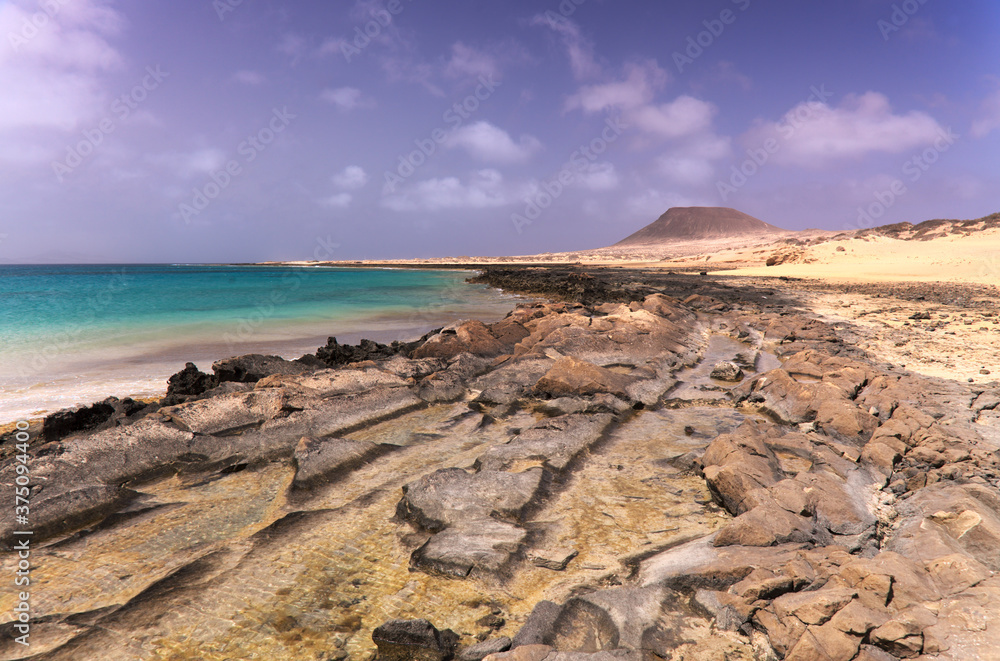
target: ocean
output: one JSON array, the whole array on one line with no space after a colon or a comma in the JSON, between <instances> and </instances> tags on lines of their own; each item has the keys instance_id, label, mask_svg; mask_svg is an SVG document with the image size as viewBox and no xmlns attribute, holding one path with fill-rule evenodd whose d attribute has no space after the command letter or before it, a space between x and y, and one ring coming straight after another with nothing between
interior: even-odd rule
<instances>
[{"instance_id":1,"label":"ocean","mask_svg":"<svg viewBox=\"0 0 1000 661\"><path fill-rule=\"evenodd\" d=\"M98 401L108 396L159 396L166 390L166 379L190 361L206 372L215 360L247 353L268 353L293 358L315 351L330 335L353 344L363 337L383 341L414 339L430 329L462 319L500 319L514 306L516 298L480 285L466 284L467 272L433 270L314 267L173 265L37 265L33 266L0 266L0 423L37 416L66 407Z\"/></svg>"}]
</instances>

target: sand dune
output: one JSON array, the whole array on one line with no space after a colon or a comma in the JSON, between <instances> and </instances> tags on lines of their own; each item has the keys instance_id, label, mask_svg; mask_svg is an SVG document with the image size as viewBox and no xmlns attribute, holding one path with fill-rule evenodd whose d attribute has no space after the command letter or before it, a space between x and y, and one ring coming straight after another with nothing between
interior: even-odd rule
<instances>
[{"instance_id":1,"label":"sand dune","mask_svg":"<svg viewBox=\"0 0 1000 661\"><path fill-rule=\"evenodd\" d=\"M993 284L1000 282L1000 230L989 229L967 235L950 235L927 240L902 240L880 236L862 236L805 246L782 246L767 255L786 254L790 259L784 263L768 267L763 263L751 267L711 271L718 274L783 276L848 281L936 281Z\"/></svg>"}]
</instances>

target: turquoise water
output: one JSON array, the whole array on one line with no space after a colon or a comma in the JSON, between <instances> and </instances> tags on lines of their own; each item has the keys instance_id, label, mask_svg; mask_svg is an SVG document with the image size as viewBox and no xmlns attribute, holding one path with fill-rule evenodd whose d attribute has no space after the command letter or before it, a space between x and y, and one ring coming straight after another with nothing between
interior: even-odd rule
<instances>
[{"instance_id":1,"label":"turquoise water","mask_svg":"<svg viewBox=\"0 0 1000 661\"><path fill-rule=\"evenodd\" d=\"M349 342L365 336L384 341L414 337L430 328L465 318L500 318L513 307L513 300L485 287L465 284L468 273L451 271L258 266L131 265L1 266L0 276L0 422L110 395L157 394L164 390L166 377L190 359L207 371L214 360L247 352L275 353L290 358L315 350L330 334Z\"/></svg>"}]
</instances>

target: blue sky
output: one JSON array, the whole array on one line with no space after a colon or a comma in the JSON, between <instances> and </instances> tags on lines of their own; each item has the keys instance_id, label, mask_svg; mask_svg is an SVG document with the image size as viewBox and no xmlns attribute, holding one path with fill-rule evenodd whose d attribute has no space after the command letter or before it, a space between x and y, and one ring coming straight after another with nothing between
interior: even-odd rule
<instances>
[{"instance_id":1,"label":"blue sky","mask_svg":"<svg viewBox=\"0 0 1000 661\"><path fill-rule=\"evenodd\" d=\"M844 2L733 0L707 2L412 0L142 0L0 0L0 262L184 262L327 258L336 259L521 254L600 247L619 240L674 206L731 206L788 229L850 229L894 222L977 217L1000 210L1000 3L983 0L848 0Z\"/></svg>"}]
</instances>

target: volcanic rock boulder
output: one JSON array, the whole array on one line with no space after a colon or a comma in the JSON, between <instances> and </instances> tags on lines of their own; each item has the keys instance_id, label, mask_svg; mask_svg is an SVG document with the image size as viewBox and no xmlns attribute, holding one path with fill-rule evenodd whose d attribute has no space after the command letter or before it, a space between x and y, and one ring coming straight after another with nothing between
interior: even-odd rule
<instances>
[{"instance_id":1,"label":"volcanic rock boulder","mask_svg":"<svg viewBox=\"0 0 1000 661\"><path fill-rule=\"evenodd\" d=\"M584 396L602 393L611 394L624 399L628 398L627 388L635 379L572 357L564 357L558 359L552 367L535 385L534 390L540 395L552 398L566 396Z\"/></svg>"},{"instance_id":2,"label":"volcanic rock boulder","mask_svg":"<svg viewBox=\"0 0 1000 661\"><path fill-rule=\"evenodd\" d=\"M493 357L510 352L516 342L528 335L527 330L517 322L512 320L504 320L488 326L482 322L474 320L465 322L453 328L446 328L437 334L432 336L412 354L414 358L450 358L461 353L468 353L478 356Z\"/></svg>"},{"instance_id":3,"label":"volcanic rock boulder","mask_svg":"<svg viewBox=\"0 0 1000 661\"><path fill-rule=\"evenodd\" d=\"M449 629L440 631L424 618L414 620L390 620L373 630L372 638L378 648L378 661L446 661L452 658L459 637Z\"/></svg>"},{"instance_id":4,"label":"volcanic rock boulder","mask_svg":"<svg viewBox=\"0 0 1000 661\"><path fill-rule=\"evenodd\" d=\"M215 373L215 380L220 383L230 381L252 383L272 374L302 374L312 371L311 367L299 362L285 360L279 356L255 354L248 354L241 356L217 361L213 364L212 368Z\"/></svg>"},{"instance_id":5,"label":"volcanic rock boulder","mask_svg":"<svg viewBox=\"0 0 1000 661\"><path fill-rule=\"evenodd\" d=\"M711 378L732 382L736 382L742 380L744 374L741 368L735 362L725 361L715 365L710 374Z\"/></svg>"},{"instance_id":6,"label":"volcanic rock boulder","mask_svg":"<svg viewBox=\"0 0 1000 661\"><path fill-rule=\"evenodd\" d=\"M765 442L768 434L781 433L776 427L749 422L743 424L731 434L724 434L715 439L709 446L702 459L703 474L715 498L733 515L737 516L751 509L755 503L746 501L753 490L775 484L784 477L780 469L777 458Z\"/></svg>"},{"instance_id":7,"label":"volcanic rock boulder","mask_svg":"<svg viewBox=\"0 0 1000 661\"><path fill-rule=\"evenodd\" d=\"M129 417L144 409L146 405L129 398L119 399L115 397L109 397L102 401L86 406L60 410L45 417L42 426L42 436L48 440L62 438L74 433L112 426L126 422Z\"/></svg>"},{"instance_id":8,"label":"volcanic rock boulder","mask_svg":"<svg viewBox=\"0 0 1000 661\"><path fill-rule=\"evenodd\" d=\"M182 370L172 375L168 380L167 398L200 395L215 386L212 375L200 371L194 363L188 362Z\"/></svg>"},{"instance_id":9,"label":"volcanic rock boulder","mask_svg":"<svg viewBox=\"0 0 1000 661\"><path fill-rule=\"evenodd\" d=\"M313 360L328 367L337 367L353 363L371 360L376 361L387 360L397 356L408 358L412 355L413 351L424 343L427 339L442 329L436 329L426 334L417 340L410 342L404 342L394 341L388 345L383 344L367 339L362 339L358 345L340 345L335 337L329 337L326 345L318 349L315 356L309 355L304 356L296 361L308 364Z\"/></svg>"}]
</instances>

